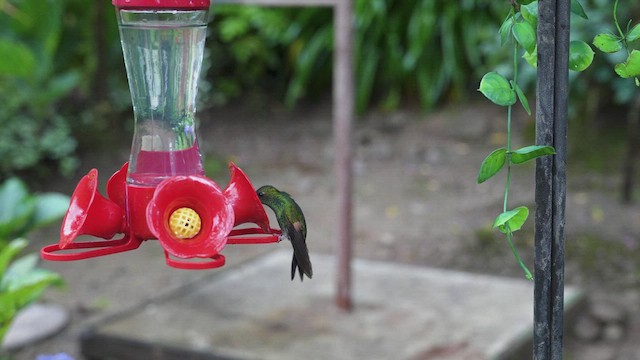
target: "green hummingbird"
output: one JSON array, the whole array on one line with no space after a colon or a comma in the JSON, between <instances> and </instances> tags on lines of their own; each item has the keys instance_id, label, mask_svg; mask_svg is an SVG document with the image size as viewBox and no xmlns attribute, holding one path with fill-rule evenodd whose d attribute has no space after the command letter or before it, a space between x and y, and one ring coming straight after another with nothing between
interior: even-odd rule
<instances>
[{"instance_id":1,"label":"green hummingbird","mask_svg":"<svg viewBox=\"0 0 640 360\"><path fill-rule=\"evenodd\" d=\"M302 282L304 273L310 280L313 274L312 267L306 243L306 224L304 215L300 207L288 193L281 191L270 185L266 185L261 187L257 190L257 194L261 202L273 210L276 216L277 221L282 232L281 239L287 239L291 242L293 249L293 254L291 272L291 280L295 279L296 267L299 273Z\"/></svg>"}]
</instances>

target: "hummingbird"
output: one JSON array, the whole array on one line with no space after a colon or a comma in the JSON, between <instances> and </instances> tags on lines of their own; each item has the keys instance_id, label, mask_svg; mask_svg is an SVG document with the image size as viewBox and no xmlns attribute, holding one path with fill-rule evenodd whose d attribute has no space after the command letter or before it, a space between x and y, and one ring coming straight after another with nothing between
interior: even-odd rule
<instances>
[{"instance_id":1,"label":"hummingbird","mask_svg":"<svg viewBox=\"0 0 640 360\"><path fill-rule=\"evenodd\" d=\"M274 211L277 221L282 232L280 239L286 239L291 242L293 249L293 254L291 270L291 281L295 278L297 268L301 281L303 280L303 274L311 279L313 274L312 267L306 243L306 224L304 215L300 207L288 193L281 191L270 185L266 185L261 187L257 190L257 194L262 204L266 205Z\"/></svg>"}]
</instances>

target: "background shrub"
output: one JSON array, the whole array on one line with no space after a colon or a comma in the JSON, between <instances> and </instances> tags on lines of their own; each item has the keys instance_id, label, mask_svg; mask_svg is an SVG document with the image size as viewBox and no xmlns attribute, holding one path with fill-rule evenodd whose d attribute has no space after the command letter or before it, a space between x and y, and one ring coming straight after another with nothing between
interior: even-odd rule
<instances>
[{"instance_id":1,"label":"background shrub","mask_svg":"<svg viewBox=\"0 0 640 360\"><path fill-rule=\"evenodd\" d=\"M89 146L111 145L113 139L122 139L132 128L131 106L113 6L108 1L96 2L81 0L0 0L0 122L0 158L0 180L27 171L44 179L54 172L69 174L77 167L79 153ZM509 1L473 0L433 1L428 0L354 0L356 37L355 41L356 103L358 114L373 109L391 110L407 105L428 110L441 103L458 101L475 94L482 74L493 68L508 77L508 55L500 45L497 31L509 8ZM311 99L330 92L332 79L333 11L325 8L268 8L228 5L213 7L200 91L200 108L247 100L247 95L252 93L293 107L302 99ZM636 91L632 82L622 81L613 73L612 64L618 59L597 55L594 64L586 73L572 80L572 113L578 130L593 127L598 106L628 106ZM589 42L597 32L612 28L610 0L582 1L591 20L574 20L572 38ZM619 12L629 18L638 13L639 3L621 2ZM525 90L534 88L535 75L532 69L521 77Z\"/></svg>"}]
</instances>

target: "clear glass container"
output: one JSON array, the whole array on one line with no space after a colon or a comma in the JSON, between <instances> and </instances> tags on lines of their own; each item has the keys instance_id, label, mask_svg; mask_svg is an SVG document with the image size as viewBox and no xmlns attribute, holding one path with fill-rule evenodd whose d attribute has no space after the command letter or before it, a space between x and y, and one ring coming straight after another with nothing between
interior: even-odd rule
<instances>
[{"instance_id":1,"label":"clear glass container","mask_svg":"<svg viewBox=\"0 0 640 360\"><path fill-rule=\"evenodd\" d=\"M203 167L196 134L195 107L198 82L201 68L206 34L207 10L137 10L116 8L123 52L134 110L135 125L127 179L127 184L135 186L155 186L168 177L179 175L204 175Z\"/></svg>"}]
</instances>

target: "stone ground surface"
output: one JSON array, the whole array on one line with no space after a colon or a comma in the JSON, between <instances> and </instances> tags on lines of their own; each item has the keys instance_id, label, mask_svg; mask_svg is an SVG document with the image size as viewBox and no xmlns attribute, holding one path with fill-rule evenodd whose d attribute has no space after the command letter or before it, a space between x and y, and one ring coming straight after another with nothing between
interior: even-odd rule
<instances>
[{"instance_id":1,"label":"stone ground surface","mask_svg":"<svg viewBox=\"0 0 640 360\"><path fill-rule=\"evenodd\" d=\"M170 298L151 302L133 312L128 312L92 331L84 340L85 354L106 357L128 350L131 355L124 359L138 359L150 354L160 358L161 346L170 349L181 358L188 358L190 352L210 352L211 358L282 360L306 359L311 360L390 359L407 360L430 359L520 359L515 353L531 339L532 315L532 284L524 280L385 262L358 259L354 264L354 279L355 311L347 315L335 307L335 257L317 254L313 258L316 275L311 281L291 283L287 273L292 251L282 249L211 277ZM574 289L567 289L567 311L577 306L582 294Z\"/></svg>"},{"instance_id":2,"label":"stone ground surface","mask_svg":"<svg viewBox=\"0 0 640 360\"><path fill-rule=\"evenodd\" d=\"M490 229L494 217L500 212L504 187L504 173L478 186L475 182L477 169L487 153L505 143L503 110L489 105L471 103L426 114L415 112L375 113L357 122L355 131L354 254L359 258L522 278L522 274L502 237ZM615 170L606 175L570 165L567 208L567 283L585 289L589 303L578 322L580 326L567 330L566 359L609 360L640 359L640 254L640 204L621 206L618 201L619 173ZM269 182L292 194L305 211L308 225L308 242L312 254L331 254L335 251L333 149L330 105L318 104L287 112L273 107L258 112L239 106L201 114L201 145L206 156L207 174L223 186L227 184L226 162L231 159L244 169L256 187ZM134 252L74 263L44 263L46 267L59 272L67 279L67 289L47 291L46 301L63 305L70 310L71 322L65 331L50 339L16 353L15 359L34 359L37 354L64 351L77 356L79 335L89 326L103 322L108 317L211 276L215 271L184 271L167 268L158 243L148 242ZM77 180L93 166L100 170L100 188L104 191L106 180L129 157L127 138L112 151L87 154L76 179L51 183L51 189L71 193ZM533 165L515 168L509 206L527 205L533 210ZM517 247L527 264L533 265L533 231L530 219L516 238ZM266 250L260 247L229 248L230 262L241 262ZM56 229L31 234L32 250L57 240ZM517 116L514 126L516 134L530 133L531 121ZM533 142L518 136L513 143L518 147Z\"/></svg>"}]
</instances>

